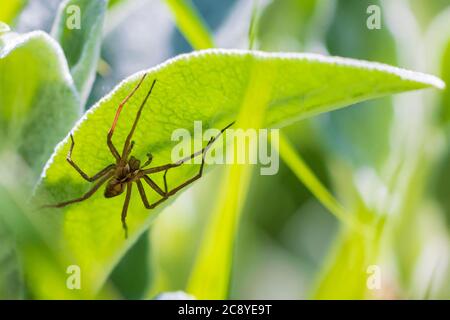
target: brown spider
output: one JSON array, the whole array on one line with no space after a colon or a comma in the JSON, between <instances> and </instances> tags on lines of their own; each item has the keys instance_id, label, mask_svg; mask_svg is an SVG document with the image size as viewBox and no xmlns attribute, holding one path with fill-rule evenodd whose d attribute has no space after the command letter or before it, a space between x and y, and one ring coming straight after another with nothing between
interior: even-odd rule
<instances>
[{"instance_id":1,"label":"brown spider","mask_svg":"<svg viewBox=\"0 0 450 320\"><path fill-rule=\"evenodd\" d=\"M140 81L128 96L121 102L116 113L110 130L107 135L107 144L113 156L116 160L116 164L110 164L99 172L91 177L84 172L71 158L72 153L75 143L71 134L71 146L68 153L67 158L68 163L86 180L90 182L98 181L95 185L81 197L55 204L42 206L42 208L60 208L68 205L86 200L92 196L103 184L107 183L105 188L104 195L107 198L115 197L121 194L126 190L126 195L122 211L121 219L126 239L127 237L127 229L126 218L132 190L133 182L137 185L144 206L148 209L152 209L159 205L170 197L202 176L206 152L212 144L225 130L231 126L234 122L225 127L217 136L211 138L206 146L202 149L174 163L149 168L145 168L152 162L153 157L150 153L146 154L148 158L142 167L140 160L130 155L134 144L131 140L138 122L140 118L141 112L149 97L156 82L156 78L153 82L150 89L142 103L138 111L132 127L126 139L121 156L112 142L112 137L121 111L124 105L133 95L138 89L148 74L144 74ZM169 191L168 189L166 177L168 170L180 166L187 161L196 157L202 154L202 160L199 171L195 176L182 183ZM152 204L148 202L141 179L142 179L157 193L163 198ZM164 171L163 179L164 183L164 189L160 188L148 175Z\"/></svg>"}]
</instances>

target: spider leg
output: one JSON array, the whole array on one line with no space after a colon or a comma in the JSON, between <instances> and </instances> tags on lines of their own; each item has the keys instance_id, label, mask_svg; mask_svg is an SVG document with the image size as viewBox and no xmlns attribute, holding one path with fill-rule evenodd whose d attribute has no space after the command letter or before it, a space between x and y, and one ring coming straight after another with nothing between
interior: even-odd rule
<instances>
[{"instance_id":1,"label":"spider leg","mask_svg":"<svg viewBox=\"0 0 450 320\"><path fill-rule=\"evenodd\" d=\"M131 196L132 187L132 183L130 181L127 185L126 195L122 211L121 218L122 224L125 234L125 238L128 238L128 228L126 222L127 213L130 200Z\"/></svg>"},{"instance_id":2,"label":"spider leg","mask_svg":"<svg viewBox=\"0 0 450 320\"><path fill-rule=\"evenodd\" d=\"M109 148L112 155L113 155L117 162L121 161L120 160L120 155L116 148L115 147L112 141L112 132L109 132L107 136L107 144Z\"/></svg>"},{"instance_id":3,"label":"spider leg","mask_svg":"<svg viewBox=\"0 0 450 320\"><path fill-rule=\"evenodd\" d=\"M202 149L196 152L191 155L184 158L176 162L175 164L180 165L186 162L187 161L192 159L200 155L201 154L205 154L213 143L223 134L223 132L233 125L236 122L234 121L228 125L221 130L215 137L211 137L211 138L206 146Z\"/></svg>"},{"instance_id":4,"label":"spider leg","mask_svg":"<svg viewBox=\"0 0 450 320\"><path fill-rule=\"evenodd\" d=\"M193 177L171 190L168 191L166 175L168 170L165 171L164 175L164 179L165 191L162 190L152 179L145 175L143 178L150 186L155 191L163 197L154 203L149 205L144 189L140 180L136 180L141 197L145 207L148 209L152 209L168 199L168 198L195 181L199 179L202 175L205 162L205 153L202 158L202 161L199 172Z\"/></svg>"},{"instance_id":5,"label":"spider leg","mask_svg":"<svg viewBox=\"0 0 450 320\"><path fill-rule=\"evenodd\" d=\"M156 78L152 84L150 88L141 105L140 106L131 129L127 137L123 148L122 155L122 159L125 159L128 155L130 142L136 128L141 115L141 113L148 99L151 94L153 89L156 82Z\"/></svg>"},{"instance_id":6,"label":"spider leg","mask_svg":"<svg viewBox=\"0 0 450 320\"><path fill-rule=\"evenodd\" d=\"M146 208L149 209L153 209L163 202L167 200L168 198L169 197L164 197L162 198L156 202L152 204L148 207Z\"/></svg>"},{"instance_id":7,"label":"spider leg","mask_svg":"<svg viewBox=\"0 0 450 320\"><path fill-rule=\"evenodd\" d=\"M191 155L181 159L174 163L164 165L142 170L138 176L139 179L145 175L164 171L180 166L186 162L202 154L205 155L208 150L213 143L218 139L218 137L222 135L224 131L234 124L235 123L234 121L228 125L220 131L220 133L210 139L207 145L202 149L198 151L191 154Z\"/></svg>"},{"instance_id":8,"label":"spider leg","mask_svg":"<svg viewBox=\"0 0 450 320\"><path fill-rule=\"evenodd\" d=\"M168 190L167 177L166 178L168 170L167 169L164 173L163 177L164 183L165 192L167 195Z\"/></svg>"},{"instance_id":9,"label":"spider leg","mask_svg":"<svg viewBox=\"0 0 450 320\"><path fill-rule=\"evenodd\" d=\"M154 203L152 204L149 203L143 186L141 181L139 180L136 181L138 187L141 198L146 209L152 209L156 207L158 205L166 200L167 200L168 196L165 195L167 194L161 194L162 190L155 184L149 185L155 190L156 192L156 190L154 186L157 186L155 187L161 191L157 191L158 193L162 195L162 198Z\"/></svg>"},{"instance_id":10,"label":"spider leg","mask_svg":"<svg viewBox=\"0 0 450 320\"><path fill-rule=\"evenodd\" d=\"M139 173L138 178L140 178L148 174L150 174L165 171L165 176L167 172L167 171L173 168L181 166L183 164L189 160L194 158L202 154L205 154L206 152L217 137L213 138L211 138L207 145L202 149L174 163L172 163L147 169L141 170L140 175Z\"/></svg>"},{"instance_id":11,"label":"spider leg","mask_svg":"<svg viewBox=\"0 0 450 320\"><path fill-rule=\"evenodd\" d=\"M51 205L46 205L39 207L42 208L59 208L64 207L71 204L83 201L91 197L107 180L113 176L114 172L110 171L109 173L105 175L88 191L82 196L78 198L66 201Z\"/></svg>"},{"instance_id":12,"label":"spider leg","mask_svg":"<svg viewBox=\"0 0 450 320\"><path fill-rule=\"evenodd\" d=\"M146 77L148 73L145 73L134 89L130 92L120 104L117 110L111 127L107 135L107 144L113 156L116 158L117 162L119 162L121 158L119 153L115 147L112 141L112 137L119 117L123 107L134 94L138 89L141 85L143 81Z\"/></svg>"},{"instance_id":13,"label":"spider leg","mask_svg":"<svg viewBox=\"0 0 450 320\"><path fill-rule=\"evenodd\" d=\"M73 135L70 135L71 141L71 145L70 149L66 158L67 162L87 181L92 182L97 180L104 175L109 171L116 166L113 164L109 165L91 177L84 172L72 159L72 152L75 144L74 140Z\"/></svg>"},{"instance_id":14,"label":"spider leg","mask_svg":"<svg viewBox=\"0 0 450 320\"><path fill-rule=\"evenodd\" d=\"M183 159L174 163L143 170L136 176L135 180L138 186L139 192L144 205L148 209L152 209L168 199L168 198L187 186L202 177L205 162L206 152L219 136L235 122L233 122L223 129L221 131L217 136L211 138L207 145L202 149ZM168 171L172 168L180 166L187 161L199 155L202 154L202 162L198 173L193 177L184 182L168 192L167 177ZM140 180L142 177L150 187L163 197L161 199L152 204L149 204L141 181ZM163 176L164 180L164 191L149 177L146 175L153 173L160 172L165 171Z\"/></svg>"},{"instance_id":15,"label":"spider leg","mask_svg":"<svg viewBox=\"0 0 450 320\"><path fill-rule=\"evenodd\" d=\"M140 168L145 168L147 166L151 163L153 159L153 155L151 153L147 153L147 159L143 166Z\"/></svg>"},{"instance_id":16,"label":"spider leg","mask_svg":"<svg viewBox=\"0 0 450 320\"><path fill-rule=\"evenodd\" d=\"M140 195L143 203L146 208L148 208L150 206L147 198L146 195L144 188L141 181L139 180L136 181L136 182L138 189Z\"/></svg>"},{"instance_id":17,"label":"spider leg","mask_svg":"<svg viewBox=\"0 0 450 320\"><path fill-rule=\"evenodd\" d=\"M133 142L132 140L129 146L128 151L126 153L127 156L130 154L135 144L134 140Z\"/></svg>"},{"instance_id":18,"label":"spider leg","mask_svg":"<svg viewBox=\"0 0 450 320\"><path fill-rule=\"evenodd\" d=\"M160 195L164 197L167 193L167 183L165 182L165 191L162 190L151 178L147 176L143 176L143 178L151 188L157 192ZM164 178L165 176L167 174L164 174ZM165 178L163 179L165 180Z\"/></svg>"},{"instance_id":19,"label":"spider leg","mask_svg":"<svg viewBox=\"0 0 450 320\"><path fill-rule=\"evenodd\" d=\"M202 162L200 166L199 172L193 177L189 179L183 183L166 193L167 197L169 197L175 194L179 191L195 181L201 178L203 173L203 170L205 162L205 157L206 153L204 153L202 157ZM166 172L165 175L167 172L166 170Z\"/></svg>"}]
</instances>

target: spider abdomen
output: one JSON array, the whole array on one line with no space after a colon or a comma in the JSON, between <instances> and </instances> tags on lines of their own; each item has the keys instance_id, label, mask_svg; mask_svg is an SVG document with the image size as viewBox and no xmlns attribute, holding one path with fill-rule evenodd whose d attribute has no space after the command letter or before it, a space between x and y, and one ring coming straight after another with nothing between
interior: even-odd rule
<instances>
[{"instance_id":1,"label":"spider abdomen","mask_svg":"<svg viewBox=\"0 0 450 320\"><path fill-rule=\"evenodd\" d=\"M104 196L107 198L111 198L119 195L123 193L125 189L125 184L116 178L114 177L110 180L109 180L107 185L105 189Z\"/></svg>"}]
</instances>

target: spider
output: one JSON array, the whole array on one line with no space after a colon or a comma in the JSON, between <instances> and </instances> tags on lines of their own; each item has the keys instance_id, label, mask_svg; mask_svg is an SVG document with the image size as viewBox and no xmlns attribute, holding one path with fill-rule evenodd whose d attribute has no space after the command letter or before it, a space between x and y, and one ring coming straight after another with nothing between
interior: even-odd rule
<instances>
[{"instance_id":1,"label":"spider","mask_svg":"<svg viewBox=\"0 0 450 320\"><path fill-rule=\"evenodd\" d=\"M234 124L233 122L224 128L214 137L212 137L204 148L176 162L154 167L147 168L151 163L153 159L152 153L147 153L147 160L141 167L141 162L135 157L131 155L134 144L132 138L144 107L156 83L156 78L153 82L148 92L139 108L131 129L125 141L121 155L112 142L112 137L121 111L123 107L139 88L147 75L146 72L130 93L125 98L120 104L115 115L112 125L107 135L107 145L112 155L115 159L115 163L107 166L92 176L85 173L72 159L72 154L75 143L72 133L70 136L71 140L71 145L66 160L83 178L89 182L96 182L89 191L80 197L55 204L45 205L40 208L59 208L89 199L100 187L106 183L103 197L110 198L121 195L126 189L126 195L122 210L121 220L126 239L128 236L128 230L126 222L127 213L134 183L136 184L141 198L146 209L153 209L162 203L182 189L199 179L202 175L205 162L205 155L209 148L224 131ZM180 166L189 160L198 156L202 154L202 161L198 173L193 177L187 180L169 191L166 177L169 170ZM155 192L161 196L159 200L151 204L149 203L143 186L143 182L149 185ZM159 187L149 175L160 172L164 172L163 176L164 188Z\"/></svg>"}]
</instances>

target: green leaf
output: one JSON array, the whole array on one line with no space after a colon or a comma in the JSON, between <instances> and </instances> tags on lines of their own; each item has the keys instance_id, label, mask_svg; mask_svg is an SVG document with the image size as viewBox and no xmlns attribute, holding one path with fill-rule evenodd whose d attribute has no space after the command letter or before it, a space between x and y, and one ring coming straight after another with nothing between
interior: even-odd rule
<instances>
[{"instance_id":1,"label":"green leaf","mask_svg":"<svg viewBox=\"0 0 450 320\"><path fill-rule=\"evenodd\" d=\"M22 295L22 282L21 271L19 265L15 243L14 242L9 231L4 224L4 223L0 217L0 240L2 244L0 248L0 300L11 299L19 299Z\"/></svg>"},{"instance_id":2,"label":"green leaf","mask_svg":"<svg viewBox=\"0 0 450 320\"><path fill-rule=\"evenodd\" d=\"M171 149L178 143L171 141L172 132L179 128L186 128L193 133L193 121L202 121L204 130L208 128L222 128L237 118L249 90L268 90L267 107L262 127L280 126L362 100L398 92L435 86L442 87L443 83L435 77L374 63L307 54L279 54L250 51L226 50L205 50L177 57L147 71L148 75L142 86L123 109L113 141L120 149L129 130L137 109L153 80L158 79L157 84L145 109L133 138L136 142L133 154L138 158L145 161L147 152L152 152L155 166L170 162ZM119 219L124 197L106 199L98 191L91 199L59 210L61 215L41 213L47 224L59 226L60 239L84 272L83 283L96 289L100 288L112 268L165 205L160 206L152 211L145 210L137 192L133 192L128 217L129 239L125 240ZM73 154L74 161L90 175L114 161L106 146L106 135L110 127L118 105L143 76L139 73L127 79L89 110L73 130L76 145ZM40 203L57 202L77 197L88 190L89 185L64 161L70 144L68 137L60 143L45 169L34 200ZM197 172L199 165L186 165L170 172L168 178L169 188L185 181ZM150 202L159 198L147 189ZM255 68L265 72L258 72L258 77L252 77ZM154 178L161 184L161 177Z\"/></svg>"},{"instance_id":3,"label":"green leaf","mask_svg":"<svg viewBox=\"0 0 450 320\"><path fill-rule=\"evenodd\" d=\"M15 20L19 14L28 2L27 0L4 0L0 2L0 21L2 21L8 24L12 24Z\"/></svg>"},{"instance_id":4,"label":"green leaf","mask_svg":"<svg viewBox=\"0 0 450 320\"><path fill-rule=\"evenodd\" d=\"M194 8L190 0L166 0L166 2L170 8L176 19L176 23L180 30L192 46L197 49L205 49L214 47L213 41L209 33L205 24Z\"/></svg>"},{"instance_id":5,"label":"green leaf","mask_svg":"<svg viewBox=\"0 0 450 320\"><path fill-rule=\"evenodd\" d=\"M283 1L272 1L265 7L259 20L258 27L256 31L260 49L264 50L279 51L302 51L309 47L316 40L322 36L321 33L327 29L323 22L329 19L330 14L334 9L335 3L325 3L315 0L287 0Z\"/></svg>"},{"instance_id":6,"label":"green leaf","mask_svg":"<svg viewBox=\"0 0 450 320\"><path fill-rule=\"evenodd\" d=\"M2 35L2 34L10 32L10 27L6 24L0 21L0 35Z\"/></svg>"},{"instance_id":7,"label":"green leaf","mask_svg":"<svg viewBox=\"0 0 450 320\"><path fill-rule=\"evenodd\" d=\"M10 147L19 151L22 156L37 176L40 172L46 161L53 151L56 143L61 140L79 116L80 110L78 99L68 68L61 49L51 37L42 32L33 32L24 35L6 34L0 37L0 42L5 43L0 49L0 135L2 142L2 147Z\"/></svg>"},{"instance_id":8,"label":"green leaf","mask_svg":"<svg viewBox=\"0 0 450 320\"><path fill-rule=\"evenodd\" d=\"M242 211L242 204L245 199L252 173L251 166L234 166L223 175L224 181L220 187L222 191L217 204L206 227L206 232L199 246L198 253L187 284L187 290L199 299L227 299L229 289L233 260L234 245ZM195 49L201 49L205 45L212 46L212 38L195 7L180 1L181 6L174 6L172 1L171 9L176 16L185 16L185 21L178 19L177 24L180 30ZM259 80L259 86L247 91L242 108L238 116L240 125L247 125L251 123L256 127L260 127L263 120L263 111L267 106L267 95L258 95L258 89L262 89L262 82ZM199 30L195 34L197 38L193 38L189 36L193 27ZM252 77L260 77L256 72L261 69L254 68ZM251 28L256 26L256 18L251 23ZM252 40L248 47L252 48ZM256 5L253 13L256 15ZM256 80L249 83L258 83ZM250 28L249 33L254 33ZM241 188L236 188L237 184ZM258 115L258 117L251 116Z\"/></svg>"},{"instance_id":9,"label":"green leaf","mask_svg":"<svg viewBox=\"0 0 450 320\"><path fill-rule=\"evenodd\" d=\"M426 43L427 55L430 57L429 62L429 68L441 76L446 83L450 83L450 8L447 8L434 19L427 32L426 39ZM439 106L440 120L442 125L447 126L450 124L450 88L446 86L446 89L440 93L439 102Z\"/></svg>"},{"instance_id":10,"label":"green leaf","mask_svg":"<svg viewBox=\"0 0 450 320\"><path fill-rule=\"evenodd\" d=\"M199 251L188 285L187 291L199 299L226 299L228 296L233 260L235 242L240 223L242 209L246 199L252 175L252 168L249 164L243 165L235 164L226 169L216 206L213 211L206 229L206 233L200 246ZM249 82L245 95L242 100L240 111L236 116L239 127L244 129L251 128L259 129L263 124L267 108L269 104L273 87L268 74L277 71L271 70L272 66L255 65L251 71ZM234 145L234 154L239 153L238 146Z\"/></svg>"},{"instance_id":11,"label":"green leaf","mask_svg":"<svg viewBox=\"0 0 450 320\"><path fill-rule=\"evenodd\" d=\"M381 242L386 236L385 232L387 216L378 215L375 210L368 208L367 204L359 193L356 186L348 182L350 168L343 165L335 164L331 168L340 198L347 203L347 212L350 212L359 225L357 229L342 224L340 232L332 247L327 260L323 263L312 294L314 299L357 299L376 298L379 291L368 290L367 283L373 265L379 265L379 259Z\"/></svg>"},{"instance_id":12,"label":"green leaf","mask_svg":"<svg viewBox=\"0 0 450 320\"><path fill-rule=\"evenodd\" d=\"M108 9L110 9L120 5L127 1L128 0L109 0L108 3Z\"/></svg>"},{"instance_id":13,"label":"green leaf","mask_svg":"<svg viewBox=\"0 0 450 320\"><path fill-rule=\"evenodd\" d=\"M373 101L368 101L332 114L328 117L320 119L321 130L327 146L327 150L341 159L350 170L343 170L331 161L327 161L331 172L340 174L333 174L333 181L341 201L346 204L347 210L353 213L364 211L366 230L371 231L374 227L370 221L384 214L385 203L380 203L380 198L375 198L386 184L380 182L373 177L364 176L366 183L361 183L362 172L374 172L373 176L382 176L382 172L386 171L386 163L391 163L388 158L392 151L393 123L394 114L391 99L389 97ZM375 31L358 27L366 23L367 15L360 15L367 10L367 4L357 0L338 2L335 15L327 34L327 48L334 54L390 63L396 63L396 43L394 33L388 27ZM370 248L371 241L365 238L368 233L353 234L347 229L344 235L337 239L342 246L333 248L333 259L323 266L319 276L322 281L318 286L317 296L323 298L338 297L360 299L366 297L367 261L368 257L374 258L375 254ZM370 184L373 188L365 189L361 186ZM369 207L373 210L362 210L358 207ZM350 32L351 36L343 35L344 30ZM372 4L381 6L380 1L374 1ZM355 277L345 277L351 272Z\"/></svg>"},{"instance_id":14,"label":"green leaf","mask_svg":"<svg viewBox=\"0 0 450 320\"><path fill-rule=\"evenodd\" d=\"M353 218L338 201L334 197L320 181L296 151L289 141L284 135L280 135L280 145L277 150L283 159L283 160L299 179L315 196L325 208L343 223L349 226L356 227L357 223Z\"/></svg>"},{"instance_id":15,"label":"green leaf","mask_svg":"<svg viewBox=\"0 0 450 320\"><path fill-rule=\"evenodd\" d=\"M363 225L362 219L349 210L345 209L322 184L285 137L280 135L279 153L285 162L302 182L329 212L339 219L342 224L342 229L331 255L326 263L316 286L315 299L362 299L366 293L366 283L367 275L366 270L369 265L374 263L378 253L378 239L373 239L374 230L378 225L367 223ZM362 212L366 216L374 216L362 204L358 210L360 217ZM345 276L352 273L352 277Z\"/></svg>"},{"instance_id":16,"label":"green leaf","mask_svg":"<svg viewBox=\"0 0 450 320\"><path fill-rule=\"evenodd\" d=\"M329 263L325 264L326 269L321 278L313 295L313 299L363 299L371 296L366 283L371 273L370 266L376 266L379 252L380 237L373 237L372 232L369 236L343 228L329 259ZM376 231L381 232L383 225L383 220L378 224Z\"/></svg>"},{"instance_id":17,"label":"green leaf","mask_svg":"<svg viewBox=\"0 0 450 320\"><path fill-rule=\"evenodd\" d=\"M333 113L329 118L321 119L322 128L328 149L356 168L369 166L379 169L385 162L391 147L391 130L393 114L392 107L392 102L390 98L374 101L363 102L361 107L349 108L341 112ZM366 11L368 6L365 2L356 0L338 1L335 16L327 34L327 48L332 54L387 63L396 64L396 45L392 30L387 27L381 29L376 32L367 28L358 27L366 24L367 14L359 14ZM379 1L373 1L372 5L380 5ZM346 31L351 32L351 36L347 36ZM365 134L355 134L355 132L362 132ZM372 146L367 149L367 145Z\"/></svg>"},{"instance_id":18,"label":"green leaf","mask_svg":"<svg viewBox=\"0 0 450 320\"><path fill-rule=\"evenodd\" d=\"M104 0L91 1L89 0L65 0L59 7L58 14L53 27L52 34L54 38L58 40L62 47L68 61L71 72L75 82L76 86L80 93L82 105L84 105L90 93L94 80L100 53L103 25L108 1Z\"/></svg>"},{"instance_id":19,"label":"green leaf","mask_svg":"<svg viewBox=\"0 0 450 320\"><path fill-rule=\"evenodd\" d=\"M142 299L147 290L148 285L152 277L152 273L148 271L151 269L150 262L150 244L148 240L148 231L143 234L131 249L127 253L113 271L110 279L113 284L115 289L119 291L125 299ZM129 273L131 269L134 273Z\"/></svg>"},{"instance_id":20,"label":"green leaf","mask_svg":"<svg viewBox=\"0 0 450 320\"><path fill-rule=\"evenodd\" d=\"M0 200L2 204L2 210L0 214L0 221L4 222L7 229L11 231L7 240L2 238L2 250L4 250L4 245L13 242L16 247L21 268L10 260L8 265L5 260L0 266L0 272L9 272L7 282L9 293L21 294L20 289L20 281L17 277L22 275L17 273L19 268L23 274L29 296L40 299L92 299L95 295L87 290L69 290L66 284L69 275L66 271L68 266L72 265L72 259L58 246L56 241L52 241L54 233L35 219L36 212L29 212L25 205L27 201L20 188L10 186L2 181L0 185ZM100 298L112 298L112 295L105 295Z\"/></svg>"}]
</instances>

